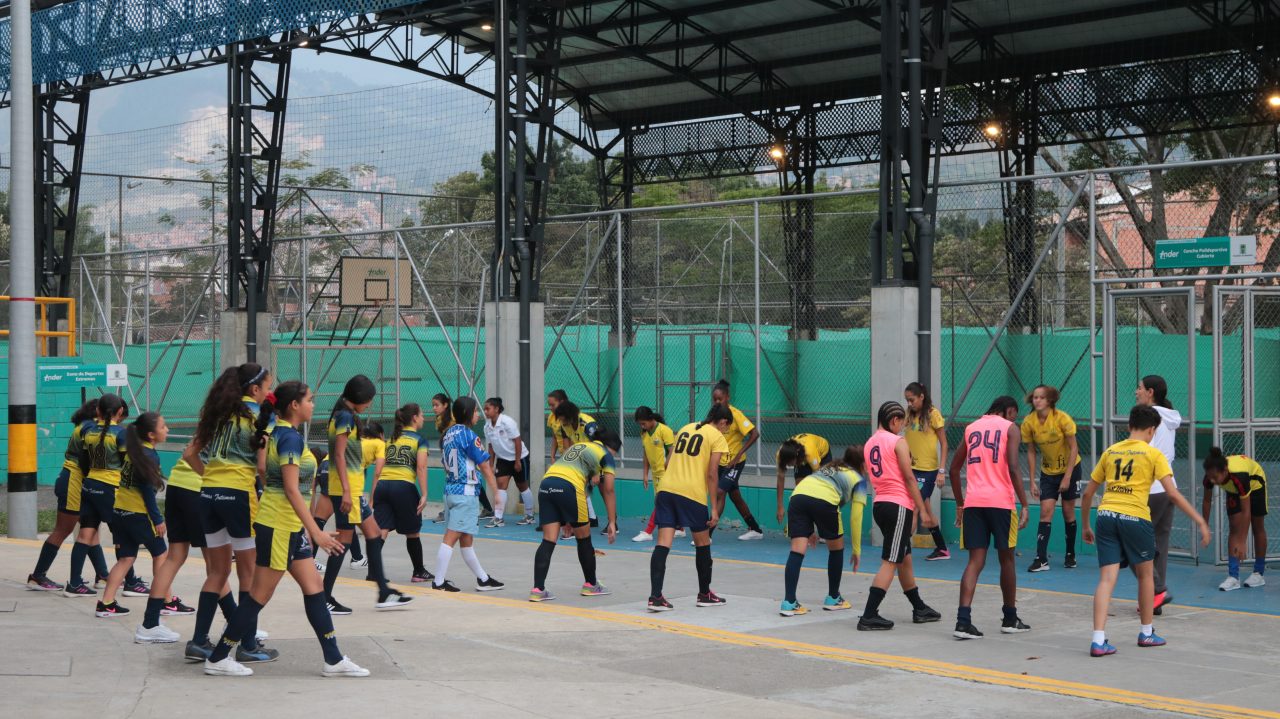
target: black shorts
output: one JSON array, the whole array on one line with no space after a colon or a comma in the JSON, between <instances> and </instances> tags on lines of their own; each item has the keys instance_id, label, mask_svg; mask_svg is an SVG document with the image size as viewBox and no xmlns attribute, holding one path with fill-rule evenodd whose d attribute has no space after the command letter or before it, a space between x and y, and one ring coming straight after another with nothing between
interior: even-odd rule
<instances>
[{"instance_id":1,"label":"black shorts","mask_svg":"<svg viewBox=\"0 0 1280 719\"><path fill-rule=\"evenodd\" d=\"M515 471L515 460L506 460L499 458L495 458L495 477L512 477L517 484L528 484L528 478L529 464L527 456L522 458L521 471Z\"/></svg>"},{"instance_id":2,"label":"black shorts","mask_svg":"<svg viewBox=\"0 0 1280 719\"><path fill-rule=\"evenodd\" d=\"M793 539L810 537L816 531L819 537L827 541L841 538L843 531L843 527L838 506L813 496L793 494L789 501L787 517L789 537Z\"/></svg>"},{"instance_id":3,"label":"black shorts","mask_svg":"<svg viewBox=\"0 0 1280 719\"><path fill-rule=\"evenodd\" d=\"M538 496L540 527L552 524L568 525L576 528L587 525L589 521L587 510L587 495L563 477L544 477L540 484Z\"/></svg>"},{"instance_id":4,"label":"black shorts","mask_svg":"<svg viewBox=\"0 0 1280 719\"><path fill-rule=\"evenodd\" d=\"M345 514L340 511L342 499L342 495L329 495L333 508L336 527L338 531L352 530L372 516L372 510L369 505L368 500L364 495L352 498L351 510Z\"/></svg>"},{"instance_id":5,"label":"black shorts","mask_svg":"<svg viewBox=\"0 0 1280 719\"><path fill-rule=\"evenodd\" d=\"M1267 486L1264 480L1259 488L1250 492L1251 510L1252 517L1265 517L1268 513L1268 507Z\"/></svg>"},{"instance_id":6,"label":"black shorts","mask_svg":"<svg viewBox=\"0 0 1280 719\"><path fill-rule=\"evenodd\" d=\"M314 554L305 530L289 532L255 522L256 566L287 572L292 561L311 559Z\"/></svg>"},{"instance_id":7,"label":"black shorts","mask_svg":"<svg viewBox=\"0 0 1280 719\"><path fill-rule=\"evenodd\" d=\"M252 526L257 504L257 492L221 487L204 487L201 492L201 509L203 529L206 535L214 535L224 531L232 539L247 539L252 537Z\"/></svg>"},{"instance_id":8,"label":"black shorts","mask_svg":"<svg viewBox=\"0 0 1280 719\"><path fill-rule=\"evenodd\" d=\"M691 533L707 531L710 518L710 514L707 505L679 494L659 490L656 495L654 513L655 525L659 527L679 528L684 527Z\"/></svg>"},{"instance_id":9,"label":"black shorts","mask_svg":"<svg viewBox=\"0 0 1280 719\"><path fill-rule=\"evenodd\" d=\"M95 479L84 479L81 498L80 521L81 526L85 528L98 529L101 524L106 523L110 528L115 519L114 505L116 486Z\"/></svg>"},{"instance_id":10,"label":"black shorts","mask_svg":"<svg viewBox=\"0 0 1280 719\"><path fill-rule=\"evenodd\" d=\"M1018 525L1016 511L1007 509L987 507L965 507L963 511L961 532L962 548L967 550L984 549L994 545L997 550L1016 548L1017 543Z\"/></svg>"},{"instance_id":11,"label":"black shorts","mask_svg":"<svg viewBox=\"0 0 1280 719\"><path fill-rule=\"evenodd\" d=\"M742 471L745 466L746 461L744 460L735 465L729 466L720 465L719 470L718 488L721 492L728 493L739 489L739 483Z\"/></svg>"},{"instance_id":12,"label":"black shorts","mask_svg":"<svg viewBox=\"0 0 1280 719\"><path fill-rule=\"evenodd\" d=\"M196 548L203 548L206 544L203 519L203 509L200 492L170 485L166 490L164 514L169 541L174 544L187 543Z\"/></svg>"},{"instance_id":13,"label":"black shorts","mask_svg":"<svg viewBox=\"0 0 1280 719\"><path fill-rule=\"evenodd\" d=\"M139 547L145 547L154 558L167 552L167 546L163 537L158 536L149 516L144 513L126 512L116 511L114 520L111 527L117 557L138 557Z\"/></svg>"},{"instance_id":14,"label":"black shorts","mask_svg":"<svg viewBox=\"0 0 1280 719\"><path fill-rule=\"evenodd\" d=\"M395 531L403 535L419 534L421 530L422 520L421 515L418 511L418 506L421 496L416 482L383 479L378 482L374 495L373 516L380 529L386 531Z\"/></svg>"},{"instance_id":15,"label":"black shorts","mask_svg":"<svg viewBox=\"0 0 1280 719\"><path fill-rule=\"evenodd\" d=\"M1082 472L1081 463L1077 463L1071 474L1068 489L1060 492L1060 486L1064 475L1050 475L1042 473L1039 479L1041 500L1069 501L1078 499L1080 495L1080 488Z\"/></svg>"},{"instance_id":16,"label":"black shorts","mask_svg":"<svg viewBox=\"0 0 1280 719\"><path fill-rule=\"evenodd\" d=\"M873 519L883 536L882 560L892 563L902 563L911 553L912 536L914 532L914 512L897 503L876 501L873 505Z\"/></svg>"}]
</instances>

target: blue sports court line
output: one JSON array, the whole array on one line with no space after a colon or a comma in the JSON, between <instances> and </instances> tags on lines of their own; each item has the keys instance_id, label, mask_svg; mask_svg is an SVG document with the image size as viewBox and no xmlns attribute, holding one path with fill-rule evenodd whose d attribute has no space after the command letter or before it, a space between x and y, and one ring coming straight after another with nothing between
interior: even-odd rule
<instances>
[{"instance_id":1,"label":"blue sports court line","mask_svg":"<svg viewBox=\"0 0 1280 719\"><path fill-rule=\"evenodd\" d=\"M1174 595L1174 605L1280 616L1280 571L1270 572L1278 567L1269 564L1267 578L1274 586L1223 592L1216 588L1226 576L1226 568L1205 564L1198 566L1176 558L1169 561L1167 583ZM1062 569L1060 555L1050 556L1051 571L1035 573L1025 572L1035 552L1020 547L1018 559L1018 587L1092 597L1098 577L1096 557L1082 554L1077 570ZM736 537L746 529L738 527L715 533L714 556L723 559L754 562L776 566L780 572L789 554L789 541L779 532L768 532L762 541L739 541ZM913 549L916 576L927 579L959 582L968 554L952 545L950 560L928 562L923 559L931 550ZM631 537L644 528L647 518L621 518L617 542L609 546L596 527L592 542L603 551L651 552L654 542L632 542ZM516 526L519 515L511 515L504 528L485 529L481 520L480 538L539 543L542 534L531 525ZM865 544L859 574L874 574L880 566L879 548ZM1136 593L1136 582L1130 572L1122 572L1115 594L1116 599L1132 599ZM822 544L807 551L804 567L825 568L827 552ZM992 551L979 581L984 584L998 585L998 563ZM672 553L693 556L693 548L687 538L673 542ZM424 534L443 535L444 526L427 519L422 523ZM1241 578L1246 577L1253 566L1251 560L1241 565ZM846 566L850 551L846 548Z\"/></svg>"}]
</instances>

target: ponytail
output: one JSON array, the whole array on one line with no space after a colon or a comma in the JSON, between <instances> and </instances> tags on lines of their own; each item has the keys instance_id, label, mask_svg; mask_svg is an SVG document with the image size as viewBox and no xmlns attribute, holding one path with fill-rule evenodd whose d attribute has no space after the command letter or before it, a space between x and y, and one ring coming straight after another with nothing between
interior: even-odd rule
<instances>
[{"instance_id":1,"label":"ponytail","mask_svg":"<svg viewBox=\"0 0 1280 719\"><path fill-rule=\"evenodd\" d=\"M152 434L156 429L161 416L155 412L143 412L125 431L125 448L132 473L157 491L164 487L163 478L157 464L145 447L143 437Z\"/></svg>"},{"instance_id":2,"label":"ponytail","mask_svg":"<svg viewBox=\"0 0 1280 719\"><path fill-rule=\"evenodd\" d=\"M372 420L366 423L362 431L362 437L368 439L385 439L385 432L382 426L379 422Z\"/></svg>"},{"instance_id":3,"label":"ponytail","mask_svg":"<svg viewBox=\"0 0 1280 719\"><path fill-rule=\"evenodd\" d=\"M847 447L840 459L833 462L834 466L851 469L861 475L865 474L865 458L863 445L853 445Z\"/></svg>"},{"instance_id":4,"label":"ponytail","mask_svg":"<svg viewBox=\"0 0 1280 719\"><path fill-rule=\"evenodd\" d=\"M1145 375L1141 380L1142 385L1153 393L1153 405L1168 409L1173 409L1173 406L1168 399L1168 385L1166 381L1161 375Z\"/></svg>"},{"instance_id":5,"label":"ponytail","mask_svg":"<svg viewBox=\"0 0 1280 719\"><path fill-rule=\"evenodd\" d=\"M124 400L117 394L108 394L103 396L98 400L97 411L97 418L101 425L99 436L99 446L105 446L105 438L117 413L125 407Z\"/></svg>"},{"instance_id":6,"label":"ponytail","mask_svg":"<svg viewBox=\"0 0 1280 719\"><path fill-rule=\"evenodd\" d=\"M922 397L920 411L908 410L908 418L914 421L927 424L933 406L928 389L922 382L911 382L906 386L904 391Z\"/></svg>"},{"instance_id":7,"label":"ponytail","mask_svg":"<svg viewBox=\"0 0 1280 719\"><path fill-rule=\"evenodd\" d=\"M377 393L376 388L371 380L365 374L359 374L350 378L346 383L342 392L331 411L331 417L341 410L352 408L347 405L356 405L371 402ZM359 415L353 411L355 418L355 423L359 436L364 434L364 425Z\"/></svg>"},{"instance_id":8,"label":"ponytail","mask_svg":"<svg viewBox=\"0 0 1280 719\"><path fill-rule=\"evenodd\" d=\"M87 421L94 419L98 413L99 398L95 398L87 401L72 415L70 422L75 425L80 425Z\"/></svg>"},{"instance_id":9,"label":"ponytail","mask_svg":"<svg viewBox=\"0 0 1280 719\"><path fill-rule=\"evenodd\" d=\"M222 372L210 388L201 409L193 439L193 443L200 448L207 447L213 440L220 427L234 418L254 419L252 414L241 399L253 386L259 386L265 383L270 374L269 370L255 363L246 363L238 366L228 368Z\"/></svg>"},{"instance_id":10,"label":"ponytail","mask_svg":"<svg viewBox=\"0 0 1280 719\"><path fill-rule=\"evenodd\" d=\"M723 421L733 422L732 414L727 406L723 405L713 405L708 412L703 421L697 424L697 428L699 429L708 424L713 424Z\"/></svg>"},{"instance_id":11,"label":"ponytail","mask_svg":"<svg viewBox=\"0 0 1280 719\"><path fill-rule=\"evenodd\" d=\"M573 402L566 400L557 405L552 415L569 427L574 427L578 426L580 419L580 408Z\"/></svg>"},{"instance_id":12,"label":"ponytail","mask_svg":"<svg viewBox=\"0 0 1280 719\"><path fill-rule=\"evenodd\" d=\"M785 440L781 445L778 451L777 458L778 469L781 470L789 466L795 465L806 460L805 450L803 445L793 437Z\"/></svg>"},{"instance_id":13,"label":"ponytail","mask_svg":"<svg viewBox=\"0 0 1280 719\"><path fill-rule=\"evenodd\" d=\"M279 416L287 420L288 408L295 402L301 402L307 395L309 388L306 384L299 381L288 381L277 386L274 392L268 395L260 405L260 411L255 422L255 433L250 446L255 449L260 449L266 445L266 439L270 431L273 416Z\"/></svg>"},{"instance_id":14,"label":"ponytail","mask_svg":"<svg viewBox=\"0 0 1280 719\"><path fill-rule=\"evenodd\" d=\"M416 403L408 403L396 410L394 417L394 422L392 438L393 442L401 436L405 430L422 411L420 406Z\"/></svg>"}]
</instances>

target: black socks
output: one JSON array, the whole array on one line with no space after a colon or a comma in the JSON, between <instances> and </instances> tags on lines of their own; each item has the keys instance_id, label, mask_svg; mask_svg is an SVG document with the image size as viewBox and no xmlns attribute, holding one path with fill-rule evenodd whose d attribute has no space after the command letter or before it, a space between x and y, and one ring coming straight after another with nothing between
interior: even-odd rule
<instances>
[{"instance_id":1,"label":"black socks","mask_svg":"<svg viewBox=\"0 0 1280 719\"><path fill-rule=\"evenodd\" d=\"M556 543L543 539L535 553L534 572L534 588L540 590L545 590L545 582L550 566L552 555L556 547Z\"/></svg>"},{"instance_id":2,"label":"black socks","mask_svg":"<svg viewBox=\"0 0 1280 719\"><path fill-rule=\"evenodd\" d=\"M791 551L788 556L784 572L784 600L792 604L796 603L796 591L804 558L804 555L795 551Z\"/></svg>"},{"instance_id":3,"label":"black socks","mask_svg":"<svg viewBox=\"0 0 1280 719\"><path fill-rule=\"evenodd\" d=\"M578 557L583 573L585 582L593 586L597 584L596 567L596 561L594 549L591 537L589 535L584 539L577 539L577 551Z\"/></svg>"},{"instance_id":4,"label":"black socks","mask_svg":"<svg viewBox=\"0 0 1280 719\"><path fill-rule=\"evenodd\" d=\"M331 665L336 664L342 660L343 656L338 647L331 615L327 607L326 596L322 593L304 595L303 600L306 615L321 645L325 662Z\"/></svg>"},{"instance_id":5,"label":"black socks","mask_svg":"<svg viewBox=\"0 0 1280 719\"><path fill-rule=\"evenodd\" d=\"M659 545L655 547L651 557L650 569L651 579L651 598L661 597L662 593L665 574L666 561L670 551L669 547Z\"/></svg>"},{"instance_id":6,"label":"black socks","mask_svg":"<svg viewBox=\"0 0 1280 719\"><path fill-rule=\"evenodd\" d=\"M420 537L408 537L406 541L407 552L412 564L414 574L421 574L426 572L423 562L423 547Z\"/></svg>"},{"instance_id":7,"label":"black socks","mask_svg":"<svg viewBox=\"0 0 1280 719\"><path fill-rule=\"evenodd\" d=\"M699 594L706 594L710 592L710 588L712 573L712 558L710 545L695 546L695 564L698 576L699 590Z\"/></svg>"}]
</instances>

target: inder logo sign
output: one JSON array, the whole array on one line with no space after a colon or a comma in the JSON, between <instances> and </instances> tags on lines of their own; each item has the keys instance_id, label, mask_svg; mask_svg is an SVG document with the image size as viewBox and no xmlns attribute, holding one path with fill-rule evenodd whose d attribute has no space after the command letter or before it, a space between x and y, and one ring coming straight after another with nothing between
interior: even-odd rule
<instances>
[{"instance_id":1,"label":"inder logo sign","mask_svg":"<svg viewBox=\"0 0 1280 719\"><path fill-rule=\"evenodd\" d=\"M1156 242L1155 265L1157 269L1237 266L1257 264L1257 247L1256 236L1215 237L1169 240L1164 240Z\"/></svg>"}]
</instances>

